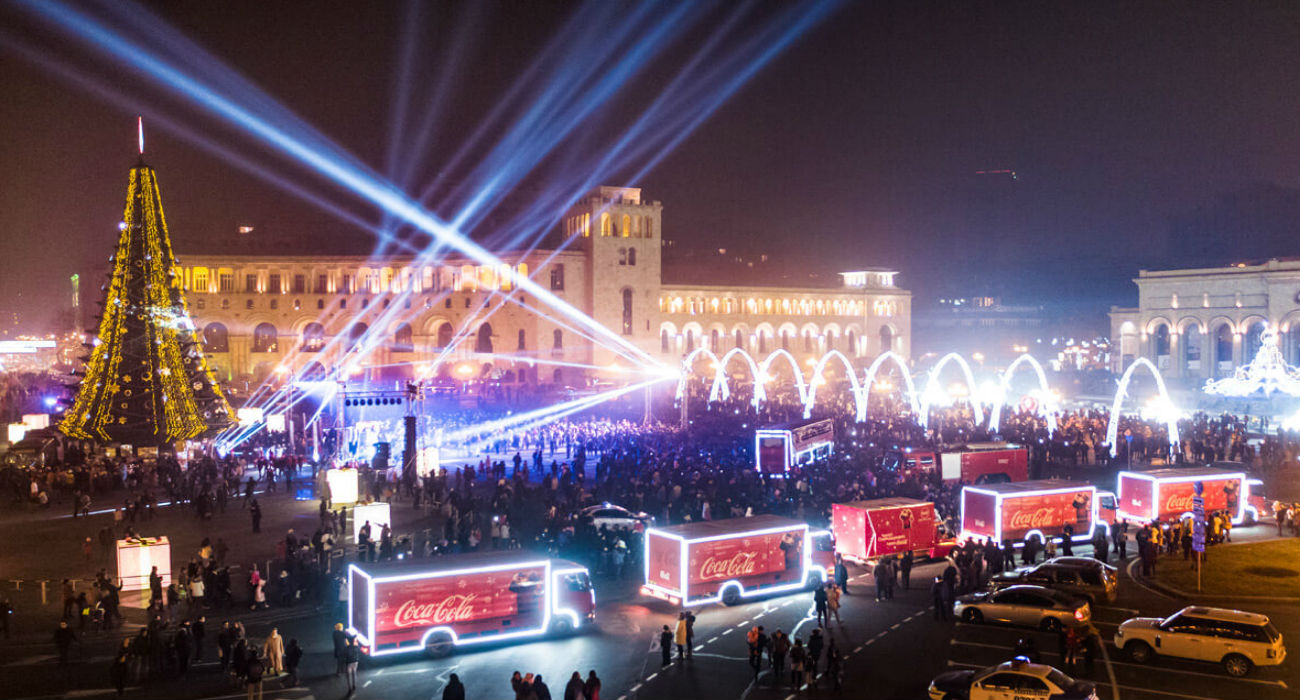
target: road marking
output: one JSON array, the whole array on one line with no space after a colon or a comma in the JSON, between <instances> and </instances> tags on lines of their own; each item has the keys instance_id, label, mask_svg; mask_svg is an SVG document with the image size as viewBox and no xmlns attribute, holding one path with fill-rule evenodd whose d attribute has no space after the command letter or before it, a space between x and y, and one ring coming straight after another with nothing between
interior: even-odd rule
<instances>
[{"instance_id":1,"label":"road marking","mask_svg":"<svg viewBox=\"0 0 1300 700\"><path fill-rule=\"evenodd\" d=\"M653 679L657 677L658 673L659 672L656 672L651 674L646 678L646 682L652 681Z\"/></svg>"},{"instance_id":2,"label":"road marking","mask_svg":"<svg viewBox=\"0 0 1300 700\"><path fill-rule=\"evenodd\" d=\"M860 645L854 649L852 653L858 653L862 651L865 645Z\"/></svg>"},{"instance_id":3,"label":"road marking","mask_svg":"<svg viewBox=\"0 0 1300 700\"><path fill-rule=\"evenodd\" d=\"M367 680L362 686L363 688L368 687L372 684L373 680Z\"/></svg>"},{"instance_id":4,"label":"road marking","mask_svg":"<svg viewBox=\"0 0 1300 700\"><path fill-rule=\"evenodd\" d=\"M707 640L706 644L715 642L719 637L715 635L714 637L708 640Z\"/></svg>"},{"instance_id":5,"label":"road marking","mask_svg":"<svg viewBox=\"0 0 1300 700\"><path fill-rule=\"evenodd\" d=\"M724 630L720 635L724 636L731 633L734 630L730 628L726 630Z\"/></svg>"},{"instance_id":6,"label":"road marking","mask_svg":"<svg viewBox=\"0 0 1300 700\"><path fill-rule=\"evenodd\" d=\"M642 687L642 683L637 683L629 688L629 692L633 693L637 692Z\"/></svg>"},{"instance_id":7,"label":"road marking","mask_svg":"<svg viewBox=\"0 0 1300 700\"><path fill-rule=\"evenodd\" d=\"M899 623L895 623L889 628L892 630L893 630L897 629L900 625Z\"/></svg>"},{"instance_id":8,"label":"road marking","mask_svg":"<svg viewBox=\"0 0 1300 700\"><path fill-rule=\"evenodd\" d=\"M737 625L736 625L735 629L741 629L745 627L750 624L750 620L747 620Z\"/></svg>"}]
</instances>

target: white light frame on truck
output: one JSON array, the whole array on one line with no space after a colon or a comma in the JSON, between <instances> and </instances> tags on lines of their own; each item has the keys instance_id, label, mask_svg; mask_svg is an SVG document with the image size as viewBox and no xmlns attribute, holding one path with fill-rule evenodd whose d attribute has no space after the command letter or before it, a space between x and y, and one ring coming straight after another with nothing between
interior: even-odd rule
<instances>
[{"instance_id":1,"label":"white light frame on truck","mask_svg":"<svg viewBox=\"0 0 1300 700\"><path fill-rule=\"evenodd\" d=\"M589 573L587 569L579 567L553 569L551 560L535 561L452 570L429 569L423 572L397 576L373 577L355 564L348 565L348 631L370 649L369 656L382 656L423 651L432 635L439 632L448 633L453 647L525 637L542 636L549 631L553 617L559 613L572 619L575 630L580 624L581 616L570 607L559 608L556 592L558 576L576 573ZM462 641L451 626L441 625L426 630L419 645L379 651L375 644L375 590L377 584L473 575L498 571L525 569L543 566L548 584L545 590L544 618L539 628L471 638ZM357 630L353 624L354 574L367 578L366 592L369 611L366 630Z\"/></svg>"},{"instance_id":2,"label":"white light frame on truck","mask_svg":"<svg viewBox=\"0 0 1300 700\"><path fill-rule=\"evenodd\" d=\"M645 533L643 591L656 597L678 600L683 607L688 607L721 601L724 590L731 585L739 588L741 597L746 598L802 589L807 583L809 572L816 570L812 566L813 537L825 531L813 531L805 522L797 524L768 528L740 533L710 536L690 539L655 528L648 528ZM795 582L749 591L735 578L721 582L715 595L693 599L688 598L688 544L733 539L794 531L802 529L804 538L801 577ZM668 589L650 580L650 539L651 535L677 540L680 546L679 569L680 590ZM823 584L826 580L826 571L820 571L819 575Z\"/></svg>"},{"instance_id":3,"label":"white light frame on truck","mask_svg":"<svg viewBox=\"0 0 1300 700\"><path fill-rule=\"evenodd\" d=\"M995 534L994 541L1000 544L1003 540L1001 511L1002 501L1008 496L1016 498L1030 496L1049 495L1091 489L1093 494L1090 504L1092 531L1085 533L1077 533L1071 538L1073 542L1089 542L1093 533L1099 525L1104 527L1109 538L1109 524L1098 520L1098 501L1096 487L1090 484L1071 487L1018 492L1008 494L972 486L963 486L960 502L959 522L962 523L961 538L988 536L971 532L965 529L965 504L967 492L978 493L995 496L994 513ZM1035 529L1026 532L1025 537L1037 534L1044 543L1049 539L1041 530ZM1023 547L1023 539L1013 543L1013 547Z\"/></svg>"},{"instance_id":4,"label":"white light frame on truck","mask_svg":"<svg viewBox=\"0 0 1300 700\"><path fill-rule=\"evenodd\" d=\"M1149 515L1132 514L1122 509L1122 502L1117 494L1116 505L1117 517L1133 519L1140 522L1150 522L1158 517L1159 488L1162 483L1180 483L1200 481L1216 481L1237 478L1241 485L1239 492L1237 513L1233 516L1232 524L1241 524L1244 520L1249 493L1248 476L1243 472L1227 472L1219 474L1189 476L1163 479L1143 472L1122 471L1117 474L1117 492L1125 475L1153 482L1152 487L1151 510ZM1190 510L1179 515L1179 520L1192 515Z\"/></svg>"}]
</instances>

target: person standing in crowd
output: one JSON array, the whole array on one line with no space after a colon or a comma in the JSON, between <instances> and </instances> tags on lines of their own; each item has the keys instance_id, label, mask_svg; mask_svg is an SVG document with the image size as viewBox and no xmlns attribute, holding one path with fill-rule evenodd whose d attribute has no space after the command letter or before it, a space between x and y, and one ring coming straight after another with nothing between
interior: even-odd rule
<instances>
[{"instance_id":1,"label":"person standing in crowd","mask_svg":"<svg viewBox=\"0 0 1300 700\"><path fill-rule=\"evenodd\" d=\"M58 662L59 666L67 666L72 643L77 640L77 636L74 630L70 628L66 621L60 621L54 633L54 641L57 649L59 661Z\"/></svg>"},{"instance_id":2,"label":"person standing in crowd","mask_svg":"<svg viewBox=\"0 0 1300 700\"><path fill-rule=\"evenodd\" d=\"M674 635L668 625L663 625L662 630L659 636L659 641L661 653L661 666L668 666L671 662L671 652L674 639ZM578 673L575 672L575 678Z\"/></svg>"},{"instance_id":3,"label":"person standing in crowd","mask_svg":"<svg viewBox=\"0 0 1300 700\"><path fill-rule=\"evenodd\" d=\"M585 685L579 671L574 671L565 687L564 700L584 700ZM665 626L664 634L667 634L667 626ZM666 657L668 652L664 652ZM665 659L665 664L669 662Z\"/></svg>"},{"instance_id":4,"label":"person standing in crowd","mask_svg":"<svg viewBox=\"0 0 1300 700\"><path fill-rule=\"evenodd\" d=\"M832 684L832 688L837 692L841 690L842 682L842 658L837 648L834 638L831 637L827 650L827 664L825 676L830 677Z\"/></svg>"},{"instance_id":5,"label":"person standing in crowd","mask_svg":"<svg viewBox=\"0 0 1300 700\"><path fill-rule=\"evenodd\" d=\"M764 626L753 626L747 634L747 642L749 654L749 662L756 679L761 671L763 654L767 645L768 640L764 630Z\"/></svg>"},{"instance_id":6,"label":"person standing in crowd","mask_svg":"<svg viewBox=\"0 0 1300 700\"><path fill-rule=\"evenodd\" d=\"M875 579L876 595L875 600L878 602L885 598L886 585L885 580L889 573L887 563L882 559L875 564L872 571L873 578Z\"/></svg>"},{"instance_id":7,"label":"person standing in crowd","mask_svg":"<svg viewBox=\"0 0 1300 700\"><path fill-rule=\"evenodd\" d=\"M265 670L264 664L256 649L249 652L249 656L244 668L244 674L247 691L247 700L262 700L263 694L263 678Z\"/></svg>"},{"instance_id":8,"label":"person standing in crowd","mask_svg":"<svg viewBox=\"0 0 1300 700\"><path fill-rule=\"evenodd\" d=\"M827 610L828 608L827 623L831 614L833 615L837 624L841 624L839 611L841 603L841 591L838 586L830 585L827 591Z\"/></svg>"},{"instance_id":9,"label":"person standing in crowd","mask_svg":"<svg viewBox=\"0 0 1300 700\"><path fill-rule=\"evenodd\" d=\"M686 612L682 610L676 623L676 628L674 634L674 640L677 650L677 657L679 661L684 660L688 652L690 651L688 641L686 617Z\"/></svg>"},{"instance_id":10,"label":"person standing in crowd","mask_svg":"<svg viewBox=\"0 0 1300 700\"><path fill-rule=\"evenodd\" d=\"M778 629L773 634L770 646L770 663L773 675L773 685L780 683L784 677L785 661L787 655L791 649L789 638L782 630Z\"/></svg>"},{"instance_id":11,"label":"person standing in crowd","mask_svg":"<svg viewBox=\"0 0 1300 700\"><path fill-rule=\"evenodd\" d=\"M589 674L584 684L584 692L586 700L600 700L601 681L594 670L589 670Z\"/></svg>"},{"instance_id":12,"label":"person standing in crowd","mask_svg":"<svg viewBox=\"0 0 1300 700\"><path fill-rule=\"evenodd\" d=\"M844 595L850 594L847 587L849 578L847 568L841 555L837 553L835 556L834 577L834 581Z\"/></svg>"},{"instance_id":13,"label":"person standing in crowd","mask_svg":"<svg viewBox=\"0 0 1300 700\"><path fill-rule=\"evenodd\" d=\"M334 657L336 661L336 668L335 677L343 676L346 671L347 648L349 636L345 630L343 623L336 623L332 635Z\"/></svg>"},{"instance_id":14,"label":"person standing in crowd","mask_svg":"<svg viewBox=\"0 0 1300 700\"><path fill-rule=\"evenodd\" d=\"M900 569L903 588L910 591L910 577L914 562L914 553L909 549L903 556L900 563Z\"/></svg>"},{"instance_id":15,"label":"person standing in crowd","mask_svg":"<svg viewBox=\"0 0 1300 700\"><path fill-rule=\"evenodd\" d=\"M466 700L466 694L464 686L456 673L451 673L442 694L442 700Z\"/></svg>"},{"instance_id":16,"label":"person standing in crowd","mask_svg":"<svg viewBox=\"0 0 1300 700\"><path fill-rule=\"evenodd\" d=\"M286 682L289 687L298 685L298 680L297 669L304 653L296 638L291 638L285 651L284 658L284 665L288 678Z\"/></svg>"},{"instance_id":17,"label":"person standing in crowd","mask_svg":"<svg viewBox=\"0 0 1300 700\"><path fill-rule=\"evenodd\" d=\"M821 654L825 645L825 640L821 628L815 628L810 635L807 647L808 669L811 678L815 678L818 670Z\"/></svg>"},{"instance_id":18,"label":"person standing in crowd","mask_svg":"<svg viewBox=\"0 0 1300 700\"><path fill-rule=\"evenodd\" d=\"M356 641L353 637L349 636L347 639L345 653L347 683L348 683L348 696L355 694L357 686L357 670L360 659L360 650Z\"/></svg>"},{"instance_id":19,"label":"person standing in crowd","mask_svg":"<svg viewBox=\"0 0 1300 700\"><path fill-rule=\"evenodd\" d=\"M116 697L119 698L123 697L129 669L129 640L124 639L110 665L110 680L116 692Z\"/></svg>"},{"instance_id":20,"label":"person standing in crowd","mask_svg":"<svg viewBox=\"0 0 1300 700\"><path fill-rule=\"evenodd\" d=\"M802 639L796 637L790 651L791 679L791 684L797 691L804 682L805 672L805 667L807 660L807 651L803 644Z\"/></svg>"},{"instance_id":21,"label":"person standing in crowd","mask_svg":"<svg viewBox=\"0 0 1300 700\"><path fill-rule=\"evenodd\" d=\"M263 654L266 660L266 664L271 675L278 676L283 673L284 667L284 642L283 637L279 635L277 628L273 628L263 644Z\"/></svg>"},{"instance_id":22,"label":"person standing in crowd","mask_svg":"<svg viewBox=\"0 0 1300 700\"><path fill-rule=\"evenodd\" d=\"M813 592L813 600L816 617L819 625L825 625L828 617L828 598L826 586L818 585Z\"/></svg>"}]
</instances>

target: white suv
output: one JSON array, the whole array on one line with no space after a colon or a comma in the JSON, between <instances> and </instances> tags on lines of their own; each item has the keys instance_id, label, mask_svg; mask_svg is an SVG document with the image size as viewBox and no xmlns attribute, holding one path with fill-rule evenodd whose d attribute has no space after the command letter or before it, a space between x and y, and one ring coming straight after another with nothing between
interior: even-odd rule
<instances>
[{"instance_id":1,"label":"white suv","mask_svg":"<svg viewBox=\"0 0 1300 700\"><path fill-rule=\"evenodd\" d=\"M1121 623L1114 637L1115 646L1124 650L1133 661L1143 663L1158 655L1221 663L1229 674L1235 677L1246 676L1254 666L1273 666L1282 664L1286 654L1282 636L1265 615L1234 610L1199 606L1189 606L1166 618L1134 618Z\"/></svg>"}]
</instances>

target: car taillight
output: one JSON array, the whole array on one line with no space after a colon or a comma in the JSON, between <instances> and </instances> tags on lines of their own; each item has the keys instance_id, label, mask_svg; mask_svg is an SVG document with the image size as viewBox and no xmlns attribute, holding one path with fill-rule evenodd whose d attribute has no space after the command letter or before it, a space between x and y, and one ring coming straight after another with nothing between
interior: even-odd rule
<instances>
[{"instance_id":1,"label":"car taillight","mask_svg":"<svg viewBox=\"0 0 1300 700\"><path fill-rule=\"evenodd\" d=\"M1074 611L1074 616L1077 620L1082 621L1086 619L1087 615L1086 608L1079 608Z\"/></svg>"}]
</instances>

